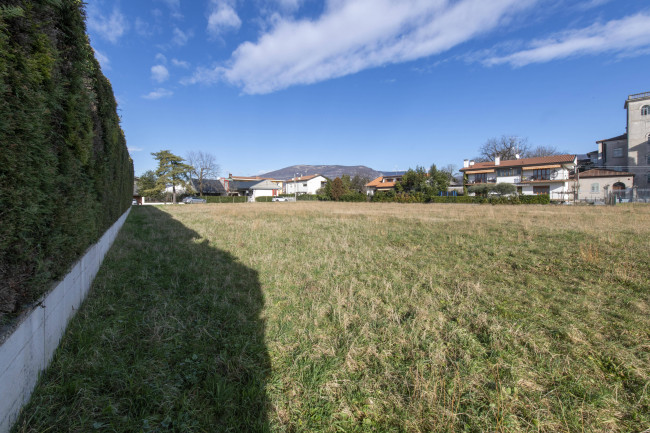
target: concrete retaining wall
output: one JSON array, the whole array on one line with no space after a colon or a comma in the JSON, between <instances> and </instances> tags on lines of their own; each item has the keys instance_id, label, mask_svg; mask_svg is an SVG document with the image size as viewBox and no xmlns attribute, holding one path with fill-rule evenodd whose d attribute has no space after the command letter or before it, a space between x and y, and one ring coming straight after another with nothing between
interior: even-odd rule
<instances>
[{"instance_id":1,"label":"concrete retaining wall","mask_svg":"<svg viewBox=\"0 0 650 433\"><path fill-rule=\"evenodd\" d=\"M23 405L27 403L37 382L39 375L49 364L68 323L84 299L105 256L130 212L130 207L105 233L98 242L88 249L83 257L77 261L63 280L55 284L53 289L41 298L31 310L23 313L12 331L0 337L0 433L8 432L18 416Z\"/></svg>"}]
</instances>

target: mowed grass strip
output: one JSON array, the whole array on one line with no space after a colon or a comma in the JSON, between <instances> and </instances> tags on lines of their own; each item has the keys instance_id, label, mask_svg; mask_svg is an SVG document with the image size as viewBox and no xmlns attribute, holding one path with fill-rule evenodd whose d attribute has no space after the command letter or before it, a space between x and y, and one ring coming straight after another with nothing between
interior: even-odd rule
<instances>
[{"instance_id":1,"label":"mowed grass strip","mask_svg":"<svg viewBox=\"0 0 650 433\"><path fill-rule=\"evenodd\" d=\"M269 431L522 432L642 431L650 427L650 206L591 207L282 203L135 208L96 280L91 296L80 311L18 425L16 431Z\"/></svg>"}]
</instances>

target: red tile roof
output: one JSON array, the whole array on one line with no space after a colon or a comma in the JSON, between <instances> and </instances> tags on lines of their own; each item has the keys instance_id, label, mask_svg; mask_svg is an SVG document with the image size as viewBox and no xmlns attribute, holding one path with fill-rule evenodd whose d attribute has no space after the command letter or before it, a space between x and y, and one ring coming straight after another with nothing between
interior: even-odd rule
<instances>
[{"instance_id":1,"label":"red tile roof","mask_svg":"<svg viewBox=\"0 0 650 433\"><path fill-rule=\"evenodd\" d=\"M373 180L365 185L366 187L383 188L393 188L396 184L396 182L383 182L384 178L395 178L399 180L403 176L379 176L379 177Z\"/></svg>"},{"instance_id":2,"label":"red tile roof","mask_svg":"<svg viewBox=\"0 0 650 433\"><path fill-rule=\"evenodd\" d=\"M460 169L460 171L470 171L482 169L490 169L506 167L519 167L552 164L573 163L577 155L567 154L565 155L557 155L541 157L517 159L518 160L502 160L498 166L496 165L494 161L476 163L472 166Z\"/></svg>"},{"instance_id":3,"label":"red tile roof","mask_svg":"<svg viewBox=\"0 0 650 433\"><path fill-rule=\"evenodd\" d=\"M288 179L286 182L297 182L310 180L316 177L321 176L320 174L316 174L312 175L304 176L301 177Z\"/></svg>"},{"instance_id":4,"label":"red tile roof","mask_svg":"<svg viewBox=\"0 0 650 433\"><path fill-rule=\"evenodd\" d=\"M604 177L635 176L634 173L618 171L605 169L591 169L583 172L579 173L579 178L589 178Z\"/></svg>"}]
</instances>

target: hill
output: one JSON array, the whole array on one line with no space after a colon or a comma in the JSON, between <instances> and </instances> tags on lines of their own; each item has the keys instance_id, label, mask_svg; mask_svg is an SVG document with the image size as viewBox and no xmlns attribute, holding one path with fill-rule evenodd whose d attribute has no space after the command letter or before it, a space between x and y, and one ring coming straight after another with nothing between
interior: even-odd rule
<instances>
[{"instance_id":1,"label":"hill","mask_svg":"<svg viewBox=\"0 0 650 433\"><path fill-rule=\"evenodd\" d=\"M259 175L259 176L273 178L281 180L285 180L293 178L295 174L305 175L320 174L328 178L333 179L346 174L352 176L357 174L373 179L381 175L382 173L366 166L361 165L355 166L331 165L295 165Z\"/></svg>"}]
</instances>

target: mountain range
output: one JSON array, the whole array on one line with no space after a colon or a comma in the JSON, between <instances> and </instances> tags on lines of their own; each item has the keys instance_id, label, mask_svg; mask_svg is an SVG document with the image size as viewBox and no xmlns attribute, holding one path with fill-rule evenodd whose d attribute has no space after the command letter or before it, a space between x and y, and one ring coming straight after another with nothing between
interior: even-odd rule
<instances>
[{"instance_id":1,"label":"mountain range","mask_svg":"<svg viewBox=\"0 0 650 433\"><path fill-rule=\"evenodd\" d=\"M261 177L272 178L280 180L285 180L293 178L296 174L304 176L315 174L319 174L331 179L347 174L351 176L358 175L372 179L382 175L382 172L373 169L362 165L354 166L332 165L294 165L259 175Z\"/></svg>"}]
</instances>

